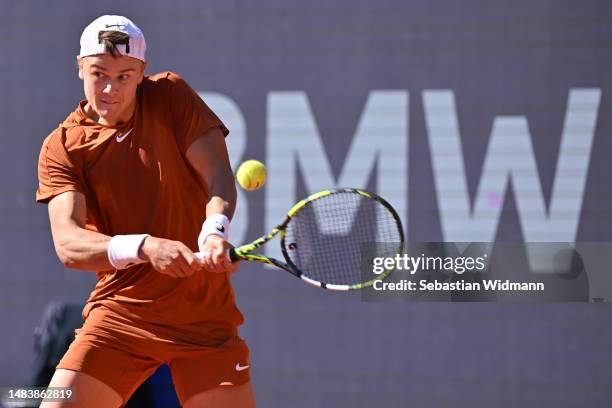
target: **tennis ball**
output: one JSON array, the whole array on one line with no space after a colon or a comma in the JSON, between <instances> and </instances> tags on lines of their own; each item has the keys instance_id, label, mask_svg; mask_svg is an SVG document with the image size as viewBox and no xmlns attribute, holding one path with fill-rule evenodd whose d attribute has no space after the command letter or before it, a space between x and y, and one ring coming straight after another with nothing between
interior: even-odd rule
<instances>
[{"instance_id":1,"label":"tennis ball","mask_svg":"<svg viewBox=\"0 0 612 408\"><path fill-rule=\"evenodd\" d=\"M236 173L236 177L240 186L246 190L256 190L260 188L265 184L266 178L266 168L262 162L255 160L247 160L240 165Z\"/></svg>"}]
</instances>

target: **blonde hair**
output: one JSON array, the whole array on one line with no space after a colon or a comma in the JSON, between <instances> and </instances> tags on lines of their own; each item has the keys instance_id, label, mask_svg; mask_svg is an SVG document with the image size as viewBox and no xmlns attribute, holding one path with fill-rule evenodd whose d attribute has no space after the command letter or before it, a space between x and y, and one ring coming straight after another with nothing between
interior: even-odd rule
<instances>
[{"instance_id":1,"label":"blonde hair","mask_svg":"<svg viewBox=\"0 0 612 408\"><path fill-rule=\"evenodd\" d=\"M100 31L98 37L99 43L104 45L105 52L110 54L114 58L119 58L121 54L117 48L117 45L124 44L126 47L126 52L129 53L129 35L118 31Z\"/></svg>"}]
</instances>

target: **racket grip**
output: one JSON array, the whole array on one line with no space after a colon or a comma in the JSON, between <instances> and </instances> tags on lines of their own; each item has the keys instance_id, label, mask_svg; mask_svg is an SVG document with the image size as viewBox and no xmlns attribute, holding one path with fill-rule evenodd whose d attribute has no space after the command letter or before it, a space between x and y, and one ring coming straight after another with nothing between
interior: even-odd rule
<instances>
[{"instance_id":1,"label":"racket grip","mask_svg":"<svg viewBox=\"0 0 612 408\"><path fill-rule=\"evenodd\" d=\"M234 248L230 248L229 251L229 255L230 259L232 262L236 262L240 260L240 258L236 253L235 249Z\"/></svg>"},{"instance_id":2,"label":"racket grip","mask_svg":"<svg viewBox=\"0 0 612 408\"><path fill-rule=\"evenodd\" d=\"M236 253L234 249L235 248L230 248L228 252L230 259L232 262L236 262L240 260L241 259ZM194 255L201 261L202 261L204 256L202 252L195 252Z\"/></svg>"}]
</instances>

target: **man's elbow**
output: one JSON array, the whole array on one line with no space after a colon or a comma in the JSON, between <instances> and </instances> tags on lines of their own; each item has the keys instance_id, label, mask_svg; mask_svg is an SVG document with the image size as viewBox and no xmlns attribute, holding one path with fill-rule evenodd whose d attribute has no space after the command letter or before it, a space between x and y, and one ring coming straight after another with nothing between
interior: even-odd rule
<instances>
[{"instance_id":1,"label":"man's elbow","mask_svg":"<svg viewBox=\"0 0 612 408\"><path fill-rule=\"evenodd\" d=\"M80 262L78 254L74 247L76 243L73 238L66 234L66 235L58 237L54 242L55 251L57 256L59 260L66 268L75 269L79 269Z\"/></svg>"},{"instance_id":2,"label":"man's elbow","mask_svg":"<svg viewBox=\"0 0 612 408\"><path fill-rule=\"evenodd\" d=\"M62 244L59 244L55 246L56 253L59 260L64 266L64 267L74 269L78 263L73 254Z\"/></svg>"}]
</instances>

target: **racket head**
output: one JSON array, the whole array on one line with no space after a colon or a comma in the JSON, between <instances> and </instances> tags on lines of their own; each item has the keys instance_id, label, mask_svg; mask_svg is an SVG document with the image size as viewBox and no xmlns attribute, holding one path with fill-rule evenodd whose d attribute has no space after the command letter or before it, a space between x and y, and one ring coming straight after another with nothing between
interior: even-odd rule
<instances>
[{"instance_id":1,"label":"racket head","mask_svg":"<svg viewBox=\"0 0 612 408\"><path fill-rule=\"evenodd\" d=\"M325 190L312 195L296 204L289 212L286 220L280 228L282 253L291 272L310 284L327 289L341 291L361 289L372 285L374 281L383 279L390 274L390 269L379 275L367 274L362 271L364 259L364 250L367 250L367 258L379 256L390 257L400 253L403 247L404 235L400 217L390 204L378 195L364 190L352 188L343 188L332 190Z\"/></svg>"}]
</instances>

